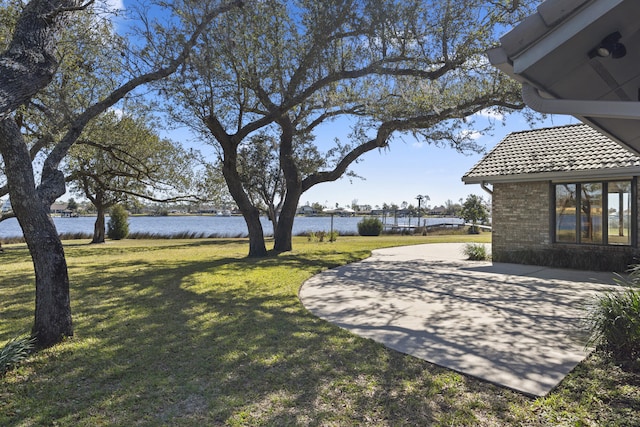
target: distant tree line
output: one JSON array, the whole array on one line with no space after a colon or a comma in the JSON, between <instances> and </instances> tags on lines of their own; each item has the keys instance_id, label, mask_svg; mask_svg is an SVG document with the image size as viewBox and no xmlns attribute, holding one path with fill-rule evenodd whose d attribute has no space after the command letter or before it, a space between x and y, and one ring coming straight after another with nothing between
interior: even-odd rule
<instances>
[{"instance_id":1,"label":"distant tree line","mask_svg":"<svg viewBox=\"0 0 640 427\"><path fill-rule=\"evenodd\" d=\"M460 199L457 203L449 199L442 205L437 206L425 205L420 206L404 201L399 204L393 203L383 203L380 205L358 204L358 200L353 200L349 206L344 206L350 208L356 212L370 212L381 211L390 213L402 211L413 216L422 215L436 215L452 217L463 217L464 208L468 200L473 200L473 203L478 203L484 206L485 211L489 211L489 205L483 198L475 195L469 195L466 200ZM306 201L306 206L310 206L315 212L321 212L329 207L319 202L310 203Z\"/></svg>"}]
</instances>

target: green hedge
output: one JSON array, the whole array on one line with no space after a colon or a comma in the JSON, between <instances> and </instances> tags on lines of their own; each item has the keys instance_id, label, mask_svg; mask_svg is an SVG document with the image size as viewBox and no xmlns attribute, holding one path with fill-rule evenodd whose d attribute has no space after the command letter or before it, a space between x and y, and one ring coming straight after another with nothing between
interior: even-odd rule
<instances>
[{"instance_id":1,"label":"green hedge","mask_svg":"<svg viewBox=\"0 0 640 427\"><path fill-rule=\"evenodd\" d=\"M358 229L358 233L362 236L379 236L384 228L383 223L377 218L365 218L357 224Z\"/></svg>"},{"instance_id":2,"label":"green hedge","mask_svg":"<svg viewBox=\"0 0 640 427\"><path fill-rule=\"evenodd\" d=\"M110 214L110 218L108 222L108 227L107 234L110 239L117 240L125 239L129 233L128 214L126 210L120 205L115 205L111 210Z\"/></svg>"}]
</instances>

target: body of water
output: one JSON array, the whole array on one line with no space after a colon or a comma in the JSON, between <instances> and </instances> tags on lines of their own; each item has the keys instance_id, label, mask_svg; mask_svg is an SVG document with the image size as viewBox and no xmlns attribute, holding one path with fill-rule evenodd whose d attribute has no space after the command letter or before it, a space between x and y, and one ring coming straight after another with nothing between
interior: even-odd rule
<instances>
[{"instance_id":1,"label":"body of water","mask_svg":"<svg viewBox=\"0 0 640 427\"><path fill-rule=\"evenodd\" d=\"M185 233L202 233L206 235L224 236L229 237L246 236L248 232L244 219L240 216L171 216L157 217L146 216L142 217L129 217L129 224L130 232L153 233L164 235L169 235ZM96 217L89 217L67 218L55 217L54 222L59 233L92 233ZM295 218L293 230L294 235L315 231L329 231L331 226L331 217L307 217L301 216ZM357 234L357 223L361 221L363 217L347 217L333 216L333 229L342 234ZM22 232L16 219L13 218L0 223L0 238L17 237L22 236ZM426 218L421 220L420 224L432 225L457 223L462 223L462 219L454 218ZM273 228L270 221L265 217L261 219L265 235L273 235ZM398 224L409 226L407 218L398 219ZM394 222L393 218L386 218L386 223L391 226ZM410 225L416 225L417 218L412 218Z\"/></svg>"}]
</instances>

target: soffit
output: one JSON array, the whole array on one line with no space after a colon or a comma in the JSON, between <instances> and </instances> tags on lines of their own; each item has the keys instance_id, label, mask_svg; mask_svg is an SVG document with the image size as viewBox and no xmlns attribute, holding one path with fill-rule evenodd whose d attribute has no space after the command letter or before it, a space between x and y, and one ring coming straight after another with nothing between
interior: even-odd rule
<instances>
[{"instance_id":1,"label":"soffit","mask_svg":"<svg viewBox=\"0 0 640 427\"><path fill-rule=\"evenodd\" d=\"M548 0L539 6L537 13L527 18L501 39L501 47L489 54L490 60L499 68L520 81L529 83L554 98L576 100L607 100L639 102L640 93L640 0ZM629 120L587 117L577 117L633 150L640 153L640 120ZM616 31L621 34L620 42L626 46L627 54L622 58L601 57L590 58L588 53L608 35Z\"/></svg>"}]
</instances>

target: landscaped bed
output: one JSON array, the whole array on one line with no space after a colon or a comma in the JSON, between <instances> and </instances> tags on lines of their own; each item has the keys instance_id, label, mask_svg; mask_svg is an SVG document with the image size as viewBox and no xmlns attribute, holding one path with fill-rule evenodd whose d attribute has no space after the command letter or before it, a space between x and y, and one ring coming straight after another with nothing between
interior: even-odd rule
<instances>
[{"instance_id":1,"label":"landscaped bed","mask_svg":"<svg viewBox=\"0 0 640 427\"><path fill-rule=\"evenodd\" d=\"M335 243L309 241L305 237L294 238L294 251L265 259L246 259L247 241L243 239L120 241L101 245L67 242L66 250L70 271L76 337L33 356L0 379L0 425L58 425L62 426L131 425L470 425L614 425L627 426L640 425L640 377L603 362L599 356L591 356L545 398L533 399L393 351L314 317L300 303L296 294L302 282L316 272L367 257L371 249L402 244L454 241L488 242L489 234L474 236L426 236L339 237ZM33 269L25 246L6 246L0 269L0 345L30 328L34 308Z\"/></svg>"}]
</instances>

